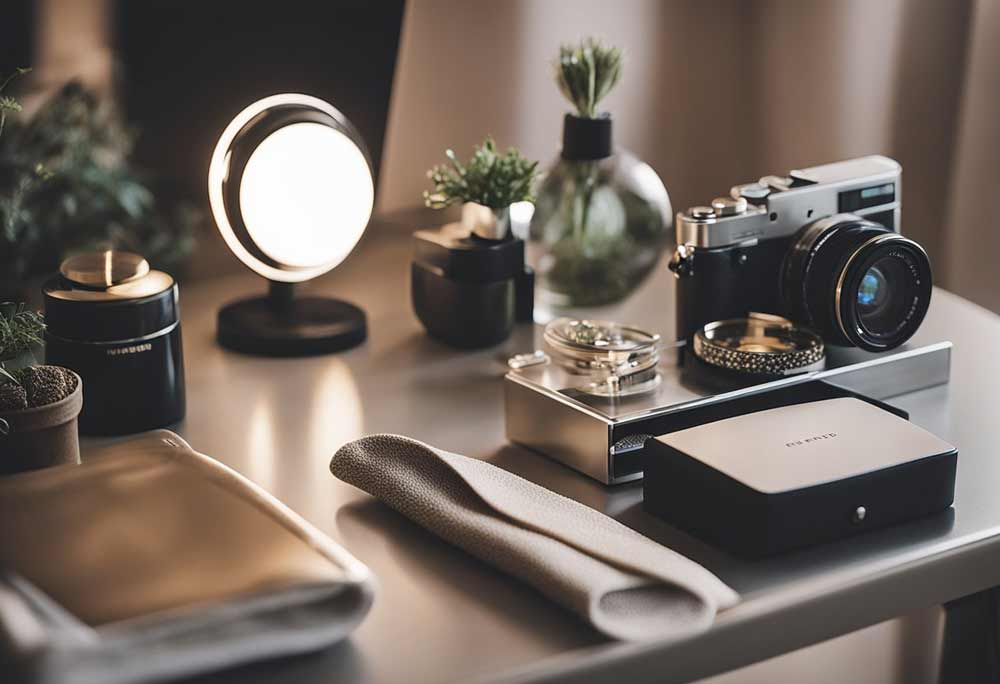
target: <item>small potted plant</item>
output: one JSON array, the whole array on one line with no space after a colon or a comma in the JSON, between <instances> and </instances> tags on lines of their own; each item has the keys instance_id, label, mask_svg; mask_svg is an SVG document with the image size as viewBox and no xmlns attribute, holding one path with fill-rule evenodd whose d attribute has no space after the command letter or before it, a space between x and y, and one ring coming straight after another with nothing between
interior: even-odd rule
<instances>
[{"instance_id":1,"label":"small potted plant","mask_svg":"<svg viewBox=\"0 0 1000 684\"><path fill-rule=\"evenodd\" d=\"M512 204L531 201L537 163L527 160L515 148L500 154L492 138L486 138L466 163L460 162L452 150L446 152L450 164L436 166L427 173L434 190L423 193L426 206L439 209L462 202L462 221L460 225L451 224L434 231L416 231L415 236L415 258L411 266L411 295L415 313L431 336L452 346L469 349L488 347L507 339L515 323L532 321L534 280L533 272L525 266L524 241L513 235L510 212Z\"/></svg>"},{"instance_id":2,"label":"small potted plant","mask_svg":"<svg viewBox=\"0 0 1000 684\"><path fill-rule=\"evenodd\" d=\"M434 166L427 174L435 190L423 192L426 206L436 209L442 209L457 203L462 203L462 224L469 232L485 239L496 240L505 239L510 233L510 206L516 202L533 202L533 188L538 162L525 159L518 150L511 148L505 153L498 152L494 140L488 136L481 146L476 147L471 158L464 164L458 160L453 150L447 150L446 155L450 163Z\"/></svg>"},{"instance_id":3,"label":"small potted plant","mask_svg":"<svg viewBox=\"0 0 1000 684\"><path fill-rule=\"evenodd\" d=\"M38 314L28 310L22 305L3 303L0 307L0 475L64 464L80 463L77 424L77 418L82 406L82 381L76 373L58 366L34 365L34 350L42 344L43 322Z\"/></svg>"},{"instance_id":4,"label":"small potted plant","mask_svg":"<svg viewBox=\"0 0 1000 684\"><path fill-rule=\"evenodd\" d=\"M613 118L599 105L621 80L624 62L621 50L590 37L577 44L563 45L555 63L555 83L575 110L565 114L562 147L559 157L545 173L538 193L528 239L529 260L537 270L541 300L552 316L574 308L606 305L619 301L635 290L657 264L673 217L667 190L651 167L613 143Z\"/></svg>"}]
</instances>

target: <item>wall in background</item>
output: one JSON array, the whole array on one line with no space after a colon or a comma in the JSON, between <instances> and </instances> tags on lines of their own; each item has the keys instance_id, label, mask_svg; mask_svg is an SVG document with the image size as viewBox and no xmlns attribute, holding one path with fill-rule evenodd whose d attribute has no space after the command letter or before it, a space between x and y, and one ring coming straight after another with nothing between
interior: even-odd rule
<instances>
[{"instance_id":1,"label":"wall in background","mask_svg":"<svg viewBox=\"0 0 1000 684\"><path fill-rule=\"evenodd\" d=\"M442 159L449 146L464 156L488 133L503 147L518 146L527 156L548 162L559 153L563 114L569 109L553 82L553 61L560 43L594 33L626 49L627 64L624 79L604 103L615 116L615 141L648 160L667 181L674 203L707 199L753 173L748 156L751 145L749 83L739 75L749 33L744 21L750 6L738 1L668 3L644 0L610 3L597 0L563 1L525 0L497 3L429 0L411 3L407 8L389 120L379 202L380 209L390 211L417 205L427 184L425 170Z\"/></svg>"},{"instance_id":2,"label":"wall in background","mask_svg":"<svg viewBox=\"0 0 1000 684\"><path fill-rule=\"evenodd\" d=\"M103 95L111 94L113 85L114 57L112 29L112 4L110 0L37 0L34 4L35 10L34 33L34 55L23 63L34 67L33 79L35 88L40 91L54 90L62 86L67 80L78 79L90 89Z\"/></svg>"},{"instance_id":3,"label":"wall in background","mask_svg":"<svg viewBox=\"0 0 1000 684\"><path fill-rule=\"evenodd\" d=\"M997 257L1000 253L1000 218L991 203L1000 196L1000 72L1000 2L984 0L976 4L965 88L956 151L956 163L950 179L953 192L949 193L949 210L946 216L946 236L951 248L947 251L949 285L960 293L966 293L979 303L1000 313L1000 269L997 264ZM925 137L933 139L936 131L928 130Z\"/></svg>"}]
</instances>

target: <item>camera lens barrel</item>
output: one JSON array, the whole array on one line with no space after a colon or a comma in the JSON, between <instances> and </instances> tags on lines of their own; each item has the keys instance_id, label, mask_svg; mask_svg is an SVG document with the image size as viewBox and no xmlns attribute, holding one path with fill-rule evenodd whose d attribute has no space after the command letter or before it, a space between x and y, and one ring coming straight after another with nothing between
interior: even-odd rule
<instances>
[{"instance_id":1,"label":"camera lens barrel","mask_svg":"<svg viewBox=\"0 0 1000 684\"><path fill-rule=\"evenodd\" d=\"M795 237L784 262L781 287L786 308L794 319L805 322L833 344L855 346L870 351L883 351L897 347L907 341L918 329L928 309L932 290L931 268L927 254L919 244L878 224L850 214L841 214L815 222L803 228Z\"/></svg>"}]
</instances>

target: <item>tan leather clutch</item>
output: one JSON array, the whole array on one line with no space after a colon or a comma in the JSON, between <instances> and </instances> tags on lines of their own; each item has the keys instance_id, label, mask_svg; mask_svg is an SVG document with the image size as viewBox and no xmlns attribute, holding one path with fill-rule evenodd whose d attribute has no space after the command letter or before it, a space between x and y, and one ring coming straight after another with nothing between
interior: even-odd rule
<instances>
[{"instance_id":1,"label":"tan leather clutch","mask_svg":"<svg viewBox=\"0 0 1000 684\"><path fill-rule=\"evenodd\" d=\"M374 584L367 567L256 485L215 460L194 451L173 432L157 431L89 453L83 465L57 467L0 478L0 664L7 662L30 680L124 682L194 673L256 659L318 649L342 638L358 624L371 605Z\"/></svg>"}]
</instances>

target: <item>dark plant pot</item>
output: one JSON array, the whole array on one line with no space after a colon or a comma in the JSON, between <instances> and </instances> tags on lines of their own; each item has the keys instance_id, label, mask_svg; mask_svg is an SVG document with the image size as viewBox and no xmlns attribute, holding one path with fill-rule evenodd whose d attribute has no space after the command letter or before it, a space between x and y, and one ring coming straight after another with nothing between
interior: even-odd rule
<instances>
[{"instance_id":1,"label":"dark plant pot","mask_svg":"<svg viewBox=\"0 0 1000 684\"><path fill-rule=\"evenodd\" d=\"M78 376L75 390L67 397L57 402L43 406L14 411L0 412L0 476L53 466L80 463L77 419L83 404L82 380Z\"/></svg>"},{"instance_id":2,"label":"dark plant pot","mask_svg":"<svg viewBox=\"0 0 1000 684\"><path fill-rule=\"evenodd\" d=\"M414 259L411 265L411 300L415 314L431 336L451 346L467 349L478 349L495 345L507 340L516 322L531 322L533 314L534 272L524 264L524 242L519 239L491 240L472 233L468 229L449 224L437 230L417 231L414 235Z\"/></svg>"}]
</instances>

